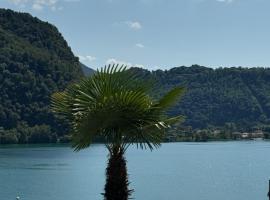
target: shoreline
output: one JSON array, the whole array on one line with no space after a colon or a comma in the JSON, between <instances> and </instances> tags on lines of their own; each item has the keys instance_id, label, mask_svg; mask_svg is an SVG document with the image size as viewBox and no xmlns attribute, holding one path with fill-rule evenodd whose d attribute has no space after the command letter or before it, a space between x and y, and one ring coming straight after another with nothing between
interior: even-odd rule
<instances>
[{"instance_id":1,"label":"shoreline","mask_svg":"<svg viewBox=\"0 0 270 200\"><path fill-rule=\"evenodd\" d=\"M39 148L40 147L70 147L71 149L71 143L31 143L27 144L0 144L0 148L6 148L4 147L10 148L10 147L14 148L18 147L22 148L33 147L31 148L35 147ZM270 142L270 139L259 139L261 140L251 139L233 140L229 140L217 140L199 141L165 141L160 144L178 143L212 143L216 142L220 143L231 142ZM106 143L97 142L95 143L92 144L94 145L103 145Z\"/></svg>"}]
</instances>

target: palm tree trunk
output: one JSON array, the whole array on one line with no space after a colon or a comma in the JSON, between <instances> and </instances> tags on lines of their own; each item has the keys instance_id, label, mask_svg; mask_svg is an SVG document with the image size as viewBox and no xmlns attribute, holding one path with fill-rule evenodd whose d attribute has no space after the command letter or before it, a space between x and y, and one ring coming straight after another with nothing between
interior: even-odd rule
<instances>
[{"instance_id":1,"label":"palm tree trunk","mask_svg":"<svg viewBox=\"0 0 270 200\"><path fill-rule=\"evenodd\" d=\"M133 190L129 190L128 188L129 184L127 170L126 164L126 160L124 156L124 149L118 146L119 147L111 147L113 148L108 150L110 151L109 157L108 164L106 171L106 182L105 187L104 200L128 200Z\"/></svg>"}]
</instances>

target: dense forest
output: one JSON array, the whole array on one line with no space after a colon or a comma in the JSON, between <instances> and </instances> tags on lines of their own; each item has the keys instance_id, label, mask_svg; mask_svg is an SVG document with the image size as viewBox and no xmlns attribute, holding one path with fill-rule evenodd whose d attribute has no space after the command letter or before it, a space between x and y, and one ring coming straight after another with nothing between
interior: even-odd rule
<instances>
[{"instance_id":1,"label":"dense forest","mask_svg":"<svg viewBox=\"0 0 270 200\"><path fill-rule=\"evenodd\" d=\"M54 117L49 108L50 97L53 92L65 89L68 84L79 79L82 75L79 61L73 54L67 43L58 31L56 27L24 13L18 13L10 10L0 9L0 103L0 143L31 143L54 142L59 138L64 138L63 134L68 132L68 126Z\"/></svg>"},{"instance_id":2,"label":"dense forest","mask_svg":"<svg viewBox=\"0 0 270 200\"><path fill-rule=\"evenodd\" d=\"M49 107L51 94L65 89L67 85L78 80L84 75L90 76L94 71L79 62L78 58L74 56L69 46L55 26L35 18L28 14L15 12L10 10L0 9L0 143L42 143L62 141L68 141L69 125L56 117L51 112ZM170 110L169 114L176 115L180 114L184 116L186 121L175 130L189 130L224 129L234 131L270 130L270 68L245 68L239 67L214 69L195 65L190 67L178 67L163 71L163 70L150 71L138 68L131 68L141 76L156 83L154 94L158 96L175 86L181 85L186 88L186 93L176 106Z\"/></svg>"},{"instance_id":3,"label":"dense forest","mask_svg":"<svg viewBox=\"0 0 270 200\"><path fill-rule=\"evenodd\" d=\"M250 131L260 129L269 129L270 117L270 68L244 68L240 67L226 68L220 68L214 69L196 65L189 67L182 66L163 71L159 70L150 72L142 69L135 69L144 76L154 80L157 84L157 88L155 93L160 94L177 85L184 86L187 90L185 95L169 113L174 115L181 114L186 117L185 121L182 125L189 126L193 129L200 129L211 128L213 129L227 127L235 131Z\"/></svg>"}]
</instances>

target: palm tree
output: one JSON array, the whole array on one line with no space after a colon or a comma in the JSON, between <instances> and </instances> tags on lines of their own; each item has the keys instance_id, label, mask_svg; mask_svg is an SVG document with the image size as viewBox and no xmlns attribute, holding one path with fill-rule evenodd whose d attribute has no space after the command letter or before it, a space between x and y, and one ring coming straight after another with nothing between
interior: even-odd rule
<instances>
[{"instance_id":1,"label":"palm tree","mask_svg":"<svg viewBox=\"0 0 270 200\"><path fill-rule=\"evenodd\" d=\"M128 188L129 184L124 154L129 145L134 144L143 149L148 148L152 149L159 147L163 139L165 129L169 128L171 124L177 122L182 118L179 116L170 118L166 117L165 113L168 108L176 102L183 92L183 88L177 87L170 91L158 101L154 100L149 94L150 90L152 89L151 85L140 79L137 74L132 72L126 66L110 65L96 72L93 76L84 79L78 83L70 86L63 92L55 93L52 97L52 109L55 113L59 114L69 121L72 127L72 142L73 148L77 151L89 147L95 137L100 137L104 138L105 144L109 152L108 166L106 170L106 182L104 196L104 200L127 200L133 191Z\"/></svg>"}]
</instances>

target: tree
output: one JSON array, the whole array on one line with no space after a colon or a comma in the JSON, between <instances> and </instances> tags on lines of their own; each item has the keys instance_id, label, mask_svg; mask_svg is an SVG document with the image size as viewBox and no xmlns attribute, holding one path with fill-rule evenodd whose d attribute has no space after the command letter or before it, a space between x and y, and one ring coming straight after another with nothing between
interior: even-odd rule
<instances>
[{"instance_id":1,"label":"tree","mask_svg":"<svg viewBox=\"0 0 270 200\"><path fill-rule=\"evenodd\" d=\"M129 145L134 144L143 149L148 148L152 149L160 146L165 130L172 124L180 120L182 116L172 117L170 118L166 116L166 110L178 100L184 89L180 87L176 87L169 92L158 101L154 100L149 94L152 87L150 83L145 81L140 80L136 73L129 70L124 66L114 65L103 68L90 77L68 87L64 92L56 93L52 96L52 110L56 113L67 119L72 125L72 136L73 148L77 151L89 147L95 137L103 137L107 148L109 152L109 159L106 174L106 181L104 197L105 200L127 200L133 191L128 188L129 184L127 175L126 162L124 154Z\"/></svg>"},{"instance_id":2,"label":"tree","mask_svg":"<svg viewBox=\"0 0 270 200\"><path fill-rule=\"evenodd\" d=\"M67 43L59 32L56 27L31 16L25 13L20 13L5 9L0 9L0 103L0 127L3 127L4 131L9 134L2 135L2 143L6 142L11 143L20 142L18 143L55 142L55 137L59 138L67 132L68 126L63 123L59 126L60 119L56 119L50 111L50 97L52 93L63 90L72 82L79 80L83 75L78 58L75 57ZM26 130L22 130L22 123L28 129L38 129L37 127L43 128L42 134L38 137L35 131L31 131L36 137L31 139L26 134ZM44 130L44 126L51 130Z\"/></svg>"}]
</instances>

